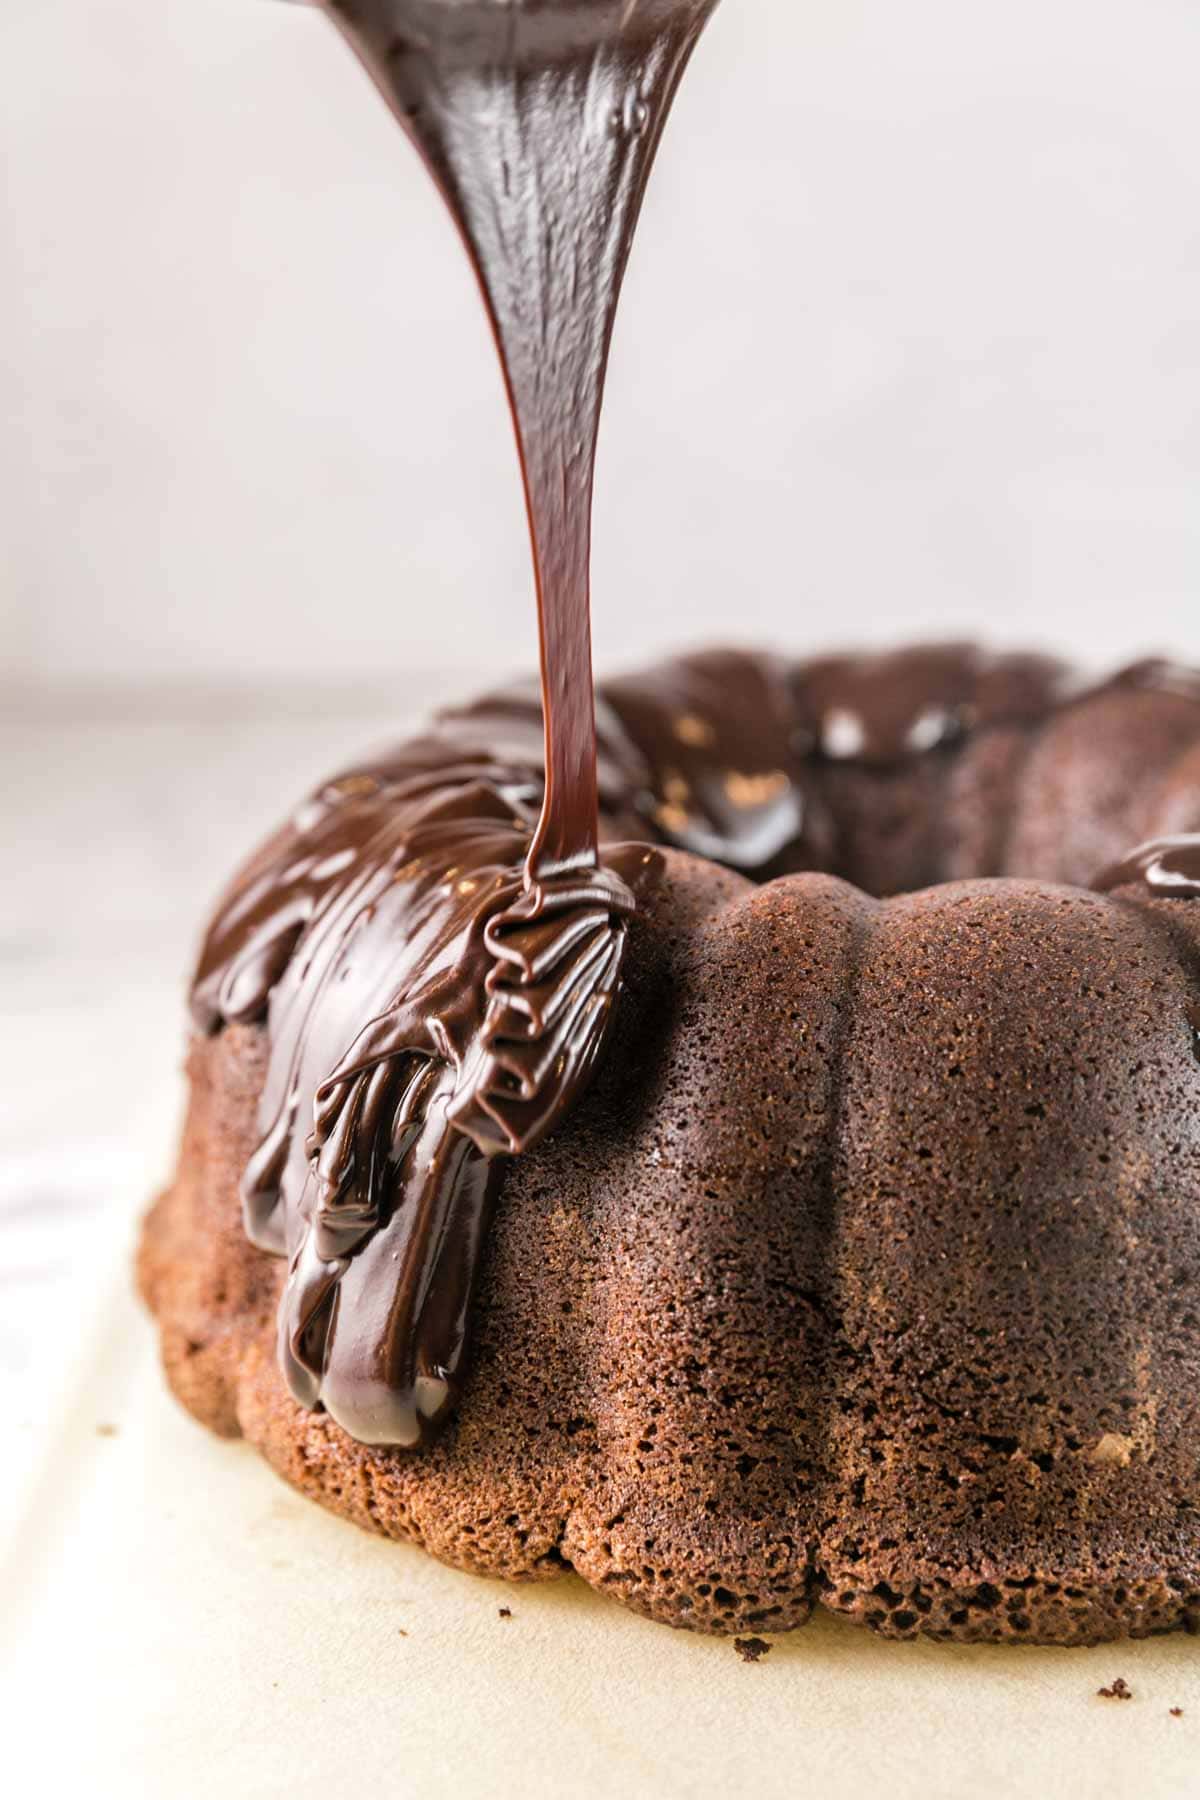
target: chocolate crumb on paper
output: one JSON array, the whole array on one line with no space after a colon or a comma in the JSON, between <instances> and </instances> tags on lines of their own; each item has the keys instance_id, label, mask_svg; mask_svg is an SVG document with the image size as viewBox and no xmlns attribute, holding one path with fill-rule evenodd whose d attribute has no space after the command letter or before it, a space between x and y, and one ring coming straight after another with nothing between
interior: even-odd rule
<instances>
[{"instance_id":1,"label":"chocolate crumb on paper","mask_svg":"<svg viewBox=\"0 0 1200 1800\"><path fill-rule=\"evenodd\" d=\"M1118 1676L1109 1687L1101 1687L1098 1691L1098 1696L1108 1699L1128 1700L1133 1698L1133 1694L1124 1678Z\"/></svg>"},{"instance_id":2,"label":"chocolate crumb on paper","mask_svg":"<svg viewBox=\"0 0 1200 1800\"><path fill-rule=\"evenodd\" d=\"M513 1615L510 1608L501 1606L498 1610L498 1616L502 1619L511 1619Z\"/></svg>"},{"instance_id":3,"label":"chocolate crumb on paper","mask_svg":"<svg viewBox=\"0 0 1200 1800\"><path fill-rule=\"evenodd\" d=\"M740 1658L747 1663L755 1663L769 1653L771 1646L768 1642L760 1637L754 1636L747 1638L734 1638L734 1647Z\"/></svg>"},{"instance_id":4,"label":"chocolate crumb on paper","mask_svg":"<svg viewBox=\"0 0 1200 1800\"><path fill-rule=\"evenodd\" d=\"M1169 1709L1170 1716L1176 1718L1184 1716L1182 1707L1174 1706Z\"/></svg>"}]
</instances>

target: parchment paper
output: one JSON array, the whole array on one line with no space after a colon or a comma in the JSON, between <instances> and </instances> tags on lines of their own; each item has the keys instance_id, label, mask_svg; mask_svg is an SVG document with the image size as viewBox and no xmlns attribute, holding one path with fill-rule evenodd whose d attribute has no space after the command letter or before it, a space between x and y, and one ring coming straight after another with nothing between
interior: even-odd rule
<instances>
[{"instance_id":1,"label":"parchment paper","mask_svg":"<svg viewBox=\"0 0 1200 1800\"><path fill-rule=\"evenodd\" d=\"M10 1717L5 1757L29 1755L29 1779L7 1791L179 1797L454 1796L823 1796L1138 1796L1140 1800L1200 1793L1200 1641L1180 1637L1080 1651L893 1645L849 1626L823 1622L776 1641L761 1663L746 1665L730 1644L645 1623L570 1579L532 1587L500 1585L447 1571L416 1550L373 1539L293 1494L244 1446L215 1441L176 1408L160 1381L151 1334L121 1272L64 1389L31 1484L11 1501L0 1632L0 1710ZM1119 1675L1134 1692L1126 1702L1096 1696Z\"/></svg>"}]
</instances>

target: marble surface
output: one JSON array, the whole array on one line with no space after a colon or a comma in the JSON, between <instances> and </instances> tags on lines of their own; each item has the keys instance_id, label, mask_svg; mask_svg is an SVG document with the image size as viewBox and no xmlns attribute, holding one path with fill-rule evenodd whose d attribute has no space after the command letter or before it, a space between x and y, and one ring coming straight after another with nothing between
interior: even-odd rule
<instances>
[{"instance_id":1,"label":"marble surface","mask_svg":"<svg viewBox=\"0 0 1200 1800\"><path fill-rule=\"evenodd\" d=\"M17 1452L35 1426L53 1369L70 1353L73 1315L86 1301L89 1262L111 1267L156 1182L168 1175L180 1105L185 978L206 909L235 863L311 784L344 760L412 722L379 692L337 707L298 695L180 694L168 700L125 699L66 708L17 694L0 707L0 837L6 847L0 893L0 987L5 1015L0 1054L0 1381L14 1397ZM428 702L441 693L433 678L423 684Z\"/></svg>"}]
</instances>

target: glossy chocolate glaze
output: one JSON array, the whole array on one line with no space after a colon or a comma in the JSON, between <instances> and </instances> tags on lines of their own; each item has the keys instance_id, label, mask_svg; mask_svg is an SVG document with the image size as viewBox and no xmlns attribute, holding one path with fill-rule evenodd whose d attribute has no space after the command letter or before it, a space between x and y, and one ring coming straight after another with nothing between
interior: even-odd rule
<instances>
[{"instance_id":1,"label":"glossy chocolate glaze","mask_svg":"<svg viewBox=\"0 0 1200 1800\"><path fill-rule=\"evenodd\" d=\"M1126 857L1108 867L1097 876L1093 884L1098 891L1107 892L1126 886L1141 887L1156 899L1187 899L1200 897L1200 834L1182 834L1155 839L1137 847Z\"/></svg>"},{"instance_id":2,"label":"glossy chocolate glaze","mask_svg":"<svg viewBox=\"0 0 1200 1800\"><path fill-rule=\"evenodd\" d=\"M808 663L794 679L795 696L816 749L827 759L887 767L906 757L948 748L973 730L1003 723L1037 720L1065 694L1069 673L1056 659L1030 654L993 654L971 644L924 645L876 656L829 656Z\"/></svg>"},{"instance_id":3,"label":"glossy chocolate glaze","mask_svg":"<svg viewBox=\"0 0 1200 1800\"><path fill-rule=\"evenodd\" d=\"M218 915L197 969L192 1010L200 1028L267 1017L272 1052L259 1116L263 1137L242 1184L247 1230L261 1248L288 1256L290 1267L280 1318L280 1355L294 1395L311 1406L319 1400L361 1442L415 1444L454 1406L466 1356L471 1297L501 1157L520 1153L545 1135L585 1082L598 1053L618 988L626 927L638 884L653 872L654 852L640 845L611 853L604 863L531 882L523 870L541 799L528 770L458 757L446 743L421 739L375 773L356 772L327 785L245 870Z\"/></svg>"},{"instance_id":4,"label":"glossy chocolate glaze","mask_svg":"<svg viewBox=\"0 0 1200 1800\"><path fill-rule=\"evenodd\" d=\"M530 870L539 876L595 862L597 823L589 601L591 503L598 424L611 333L620 287L649 170L678 81L715 0L421 0L324 0L438 182L475 268L496 338L511 404L525 486L537 586L541 673L546 699L545 802L529 855Z\"/></svg>"}]
</instances>

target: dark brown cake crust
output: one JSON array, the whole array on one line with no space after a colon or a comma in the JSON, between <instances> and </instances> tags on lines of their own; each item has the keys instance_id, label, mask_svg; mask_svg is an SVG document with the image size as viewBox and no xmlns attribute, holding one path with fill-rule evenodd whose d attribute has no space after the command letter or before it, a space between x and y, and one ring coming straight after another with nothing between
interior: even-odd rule
<instances>
[{"instance_id":1,"label":"dark brown cake crust","mask_svg":"<svg viewBox=\"0 0 1200 1800\"><path fill-rule=\"evenodd\" d=\"M285 1266L245 1241L237 1187L254 1140L266 1045L262 1028L238 1025L192 1043L191 1104L176 1181L148 1217L140 1258L141 1289L160 1322L166 1373L183 1405L219 1433L244 1434L297 1489L359 1524L477 1572L534 1580L571 1569L634 1609L674 1625L737 1633L799 1626L818 1603L892 1635L1082 1643L1200 1623L1200 1326L1191 1300L1200 1282L1200 1168L1192 1023L1200 998L1200 908L1014 882L955 884L881 904L830 876L794 876L760 889L710 864L673 852L631 938L625 994L596 1083L557 1135L509 1167L484 1269L472 1373L458 1418L421 1454L366 1447L289 1398L275 1360L275 1314Z\"/></svg>"}]
</instances>

